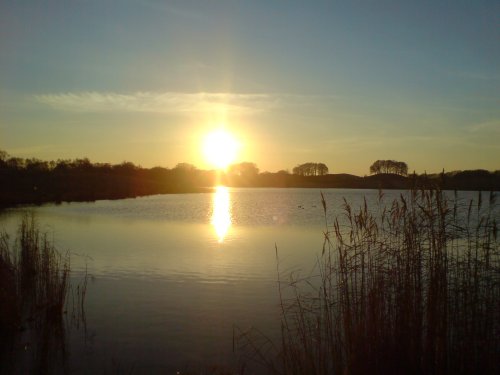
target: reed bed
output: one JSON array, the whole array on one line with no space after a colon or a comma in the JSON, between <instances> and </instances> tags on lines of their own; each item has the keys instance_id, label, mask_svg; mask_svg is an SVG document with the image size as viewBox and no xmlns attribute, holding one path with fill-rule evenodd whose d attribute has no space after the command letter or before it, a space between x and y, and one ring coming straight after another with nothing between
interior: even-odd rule
<instances>
[{"instance_id":1,"label":"reed bed","mask_svg":"<svg viewBox=\"0 0 500 375\"><path fill-rule=\"evenodd\" d=\"M65 369L65 332L64 323L67 310L67 297L70 293L70 284L69 279L70 267L69 254L63 255L57 251L52 242L39 229L34 216L26 214L20 223L15 241L11 242L7 234L0 234L0 332L2 338L0 346L0 373L48 373L55 367ZM77 287L78 311L83 311L86 283L86 276L85 283Z\"/></svg>"},{"instance_id":2,"label":"reed bed","mask_svg":"<svg viewBox=\"0 0 500 375\"><path fill-rule=\"evenodd\" d=\"M480 192L477 200L463 203L439 190L414 190L387 205L381 192L378 207L368 207L367 202L356 210L344 200L343 212L332 224L326 222L323 249L318 257L317 272L305 278L292 274L285 281L278 268L281 309L281 343L272 342L261 335L259 343L254 332L240 334L239 346L253 349L253 358L264 364L269 372L278 374L500 374L500 258L497 224L498 215L494 192L485 203ZM326 221L327 204L321 195Z\"/></svg>"}]
</instances>

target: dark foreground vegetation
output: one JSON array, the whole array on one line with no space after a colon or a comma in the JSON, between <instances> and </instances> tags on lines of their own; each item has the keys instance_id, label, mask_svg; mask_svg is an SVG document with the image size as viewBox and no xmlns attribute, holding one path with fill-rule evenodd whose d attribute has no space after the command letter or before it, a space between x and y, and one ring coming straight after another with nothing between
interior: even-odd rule
<instances>
[{"instance_id":1,"label":"dark foreground vegetation","mask_svg":"<svg viewBox=\"0 0 500 375\"><path fill-rule=\"evenodd\" d=\"M18 236L12 243L6 233L0 233L0 373L5 374L52 373L56 370L63 371L66 367L65 323L71 322L79 324L84 322L83 306L86 288L86 280L73 291L69 281L69 257L63 257L55 248L45 235L40 232L33 216L25 216L18 230ZM73 298L73 305L69 314L67 300L69 293Z\"/></svg>"},{"instance_id":2,"label":"dark foreground vegetation","mask_svg":"<svg viewBox=\"0 0 500 375\"><path fill-rule=\"evenodd\" d=\"M415 190L388 205L381 200L379 207L353 207L345 202L343 215L325 226L323 251L319 257L316 275L303 277L299 275L279 276L282 332L281 342L273 342L255 330L241 333L238 338L239 349L262 364L273 374L496 374L500 373L500 242L497 237L498 215L494 193L490 194L489 201L483 201L481 193L476 201L465 202L449 199L439 190ZM326 219L326 205L323 199Z\"/></svg>"},{"instance_id":3,"label":"dark foreground vegetation","mask_svg":"<svg viewBox=\"0 0 500 375\"><path fill-rule=\"evenodd\" d=\"M145 168L126 162L116 165L105 163L92 163L87 159L48 161L10 157L7 153L0 150L0 207L21 204L37 204L47 202L80 201L92 201L102 199L117 199L158 194L202 192L215 185L222 184L235 187L326 188L393 189L408 189L420 186L434 185L443 189L458 190L500 190L500 171L491 172L483 170L453 172L427 175L406 175L407 167L405 163L388 160L379 160L370 167L370 171L373 175L361 177L348 174L328 174L328 167L321 163L305 163L294 168L292 174L284 170L275 173L261 172L254 163L245 162L233 165L224 173L200 170L187 163L181 163L171 169L161 167Z\"/></svg>"}]
</instances>

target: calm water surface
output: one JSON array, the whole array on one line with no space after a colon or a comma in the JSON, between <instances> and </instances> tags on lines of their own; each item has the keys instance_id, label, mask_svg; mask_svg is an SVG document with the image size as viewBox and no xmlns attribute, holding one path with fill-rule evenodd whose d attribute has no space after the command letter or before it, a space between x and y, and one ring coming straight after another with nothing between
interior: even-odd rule
<instances>
[{"instance_id":1,"label":"calm water surface","mask_svg":"<svg viewBox=\"0 0 500 375\"><path fill-rule=\"evenodd\" d=\"M322 249L325 220L319 189L220 189L211 194L161 195L133 199L52 205L11 209L0 213L0 225L13 235L24 211L34 211L42 229L48 232L59 249L70 251L76 282L86 267L92 279L88 286L86 306L87 331L71 329L68 333L68 366L72 373L130 372L135 373L173 373L190 365L225 363L232 361L232 337L234 325L244 329L255 326L273 337L278 337L279 325L275 244L278 249L281 273L298 272L306 275L312 272L316 257ZM324 189L328 208L327 221L331 223L340 214L344 198L356 207L362 205L364 196L372 207L376 207L379 193L375 190L356 190ZM406 192L399 191L389 191L384 193L386 202ZM477 197L477 193L460 192L460 198L465 200Z\"/></svg>"}]
</instances>

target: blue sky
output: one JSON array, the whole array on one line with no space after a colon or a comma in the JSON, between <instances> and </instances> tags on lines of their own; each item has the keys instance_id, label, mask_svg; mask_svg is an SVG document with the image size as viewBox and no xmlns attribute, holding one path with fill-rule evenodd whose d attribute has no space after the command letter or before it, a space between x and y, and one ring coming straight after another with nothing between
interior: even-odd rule
<instances>
[{"instance_id":1,"label":"blue sky","mask_svg":"<svg viewBox=\"0 0 500 375\"><path fill-rule=\"evenodd\" d=\"M0 6L0 147L13 155L46 159L89 157L92 161L115 162L130 160L144 166L161 165L171 167L182 161L208 168L201 157L200 142L205 133L220 124L235 134L243 144L239 160L255 161L262 170L292 169L296 164L309 161L325 162L333 173L367 174L370 163L377 159L401 159L418 172L477 168L500 169L500 3L496 1L344 1L95 1L3 1Z\"/></svg>"}]
</instances>

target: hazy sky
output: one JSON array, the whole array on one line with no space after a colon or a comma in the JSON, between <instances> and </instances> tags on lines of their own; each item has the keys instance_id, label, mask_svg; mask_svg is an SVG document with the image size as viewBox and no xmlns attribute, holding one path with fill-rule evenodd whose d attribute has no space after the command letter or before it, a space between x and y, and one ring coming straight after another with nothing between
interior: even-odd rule
<instances>
[{"instance_id":1,"label":"hazy sky","mask_svg":"<svg viewBox=\"0 0 500 375\"><path fill-rule=\"evenodd\" d=\"M377 159L396 159L408 162L409 168L418 172L463 169L500 169L500 1L285 1L216 1L104 0L0 1L0 148L16 156L49 159L87 157L96 162L131 161L146 167L157 165L172 167L179 162L189 162L205 169L200 143L206 131L221 125L235 134L243 144L239 161L255 161L262 170L276 171L309 161L326 163L333 173L367 174L370 164Z\"/></svg>"}]
</instances>

